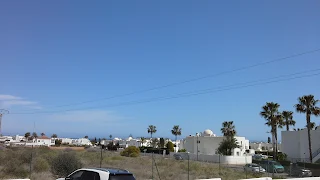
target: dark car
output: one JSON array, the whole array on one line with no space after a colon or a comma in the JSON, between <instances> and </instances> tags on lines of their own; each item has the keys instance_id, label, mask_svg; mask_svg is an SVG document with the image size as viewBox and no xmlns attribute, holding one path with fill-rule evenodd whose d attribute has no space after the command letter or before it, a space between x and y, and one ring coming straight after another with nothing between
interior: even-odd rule
<instances>
[{"instance_id":1,"label":"dark car","mask_svg":"<svg viewBox=\"0 0 320 180\"><path fill-rule=\"evenodd\" d=\"M183 157L179 154L174 154L173 157L177 160L183 160Z\"/></svg>"},{"instance_id":2,"label":"dark car","mask_svg":"<svg viewBox=\"0 0 320 180\"><path fill-rule=\"evenodd\" d=\"M295 177L311 177L312 175L312 174L311 170L304 168L297 166L299 165L294 164L291 168L291 172L290 174Z\"/></svg>"}]
</instances>

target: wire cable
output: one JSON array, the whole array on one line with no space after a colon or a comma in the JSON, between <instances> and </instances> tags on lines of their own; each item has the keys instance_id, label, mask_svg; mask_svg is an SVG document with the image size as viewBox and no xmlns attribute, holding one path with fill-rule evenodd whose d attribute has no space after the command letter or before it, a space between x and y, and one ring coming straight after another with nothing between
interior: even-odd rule
<instances>
[{"instance_id":1,"label":"wire cable","mask_svg":"<svg viewBox=\"0 0 320 180\"><path fill-rule=\"evenodd\" d=\"M100 101L129 96L135 94L143 93L152 91L166 88L179 85L197 81L210 78L219 76L227 74L245 70L250 69L256 67L265 65L282 61L301 56L318 52L320 51L320 47L319 49L316 49L300 53L294 54L284 57L271 60L254 64L234 69L212 74L207 75L190 79L182 81L154 87L145 89L117 95L102 98L89 100L81 102L68 104L56 106L51 106L51 108L57 108L73 106L95 102Z\"/></svg>"},{"instance_id":2,"label":"wire cable","mask_svg":"<svg viewBox=\"0 0 320 180\"><path fill-rule=\"evenodd\" d=\"M146 99L134 101L124 102L116 104L103 105L99 106L95 106L84 108L73 109L54 111L48 111L28 112L24 112L18 113L12 112L9 114L39 114L56 113L63 112L76 111L92 109L107 107L111 107L124 106L136 104L146 103L150 102L167 100L172 99L187 97L213 93L225 91L250 87L269 84L274 83L292 80L310 77L316 76L320 75L320 68L312 70L299 72L291 74L283 75L265 79L257 80L241 83L234 84L230 85L211 88L206 89L187 92L182 93L169 96L164 96ZM307 74L305 73L315 72L312 74ZM302 74L306 74L307 75L302 75ZM299 75L301 76L296 76Z\"/></svg>"}]
</instances>

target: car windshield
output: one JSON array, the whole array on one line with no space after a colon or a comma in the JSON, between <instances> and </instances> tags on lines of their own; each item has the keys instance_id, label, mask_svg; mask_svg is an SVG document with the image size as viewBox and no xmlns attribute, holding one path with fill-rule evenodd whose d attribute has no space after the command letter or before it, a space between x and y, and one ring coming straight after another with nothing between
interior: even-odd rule
<instances>
[{"instance_id":1,"label":"car windshield","mask_svg":"<svg viewBox=\"0 0 320 180\"><path fill-rule=\"evenodd\" d=\"M115 175L110 175L110 176L109 180L135 180L134 176L130 174L117 174Z\"/></svg>"},{"instance_id":2,"label":"car windshield","mask_svg":"<svg viewBox=\"0 0 320 180\"><path fill-rule=\"evenodd\" d=\"M273 161L272 163L277 166L283 166L278 162Z\"/></svg>"},{"instance_id":3,"label":"car windshield","mask_svg":"<svg viewBox=\"0 0 320 180\"><path fill-rule=\"evenodd\" d=\"M260 167L260 166L256 164L253 164L250 166L255 167Z\"/></svg>"}]
</instances>

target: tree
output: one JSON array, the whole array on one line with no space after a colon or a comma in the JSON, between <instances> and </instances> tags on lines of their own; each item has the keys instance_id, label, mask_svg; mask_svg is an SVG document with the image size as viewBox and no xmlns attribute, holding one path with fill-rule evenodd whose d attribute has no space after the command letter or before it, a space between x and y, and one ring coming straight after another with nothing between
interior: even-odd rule
<instances>
[{"instance_id":1,"label":"tree","mask_svg":"<svg viewBox=\"0 0 320 180\"><path fill-rule=\"evenodd\" d=\"M44 134L42 131L41 136L45 136L45 132Z\"/></svg>"},{"instance_id":2,"label":"tree","mask_svg":"<svg viewBox=\"0 0 320 180\"><path fill-rule=\"evenodd\" d=\"M157 147L159 144L159 140L157 138L153 138L151 141L151 144L153 148Z\"/></svg>"},{"instance_id":3,"label":"tree","mask_svg":"<svg viewBox=\"0 0 320 180\"><path fill-rule=\"evenodd\" d=\"M296 123L294 119L293 121L293 112L291 111L283 111L282 114L284 121L284 125L286 126L286 130L289 131L289 126L295 126Z\"/></svg>"},{"instance_id":4,"label":"tree","mask_svg":"<svg viewBox=\"0 0 320 180\"><path fill-rule=\"evenodd\" d=\"M226 121L222 123L222 126L221 131L225 138L223 140L219 145L217 152L220 154L227 155L231 155L233 149L237 148L239 147L235 138L234 137L236 134L235 126L233 123L233 121Z\"/></svg>"},{"instance_id":5,"label":"tree","mask_svg":"<svg viewBox=\"0 0 320 180\"><path fill-rule=\"evenodd\" d=\"M101 139L99 137L98 141L98 145L101 145Z\"/></svg>"},{"instance_id":6,"label":"tree","mask_svg":"<svg viewBox=\"0 0 320 180\"><path fill-rule=\"evenodd\" d=\"M58 139L55 140L55 145L58 146L60 146L62 144L62 140Z\"/></svg>"},{"instance_id":7,"label":"tree","mask_svg":"<svg viewBox=\"0 0 320 180\"><path fill-rule=\"evenodd\" d=\"M268 136L268 141L266 142L270 143L271 142L271 138L269 137Z\"/></svg>"},{"instance_id":8,"label":"tree","mask_svg":"<svg viewBox=\"0 0 320 180\"><path fill-rule=\"evenodd\" d=\"M150 124L147 130L149 131L147 132L151 134L151 140L152 138L153 134L157 132L156 127L157 126L151 125Z\"/></svg>"},{"instance_id":9,"label":"tree","mask_svg":"<svg viewBox=\"0 0 320 180\"><path fill-rule=\"evenodd\" d=\"M174 146L172 142L170 141L168 141L167 146L167 151L170 152L174 152Z\"/></svg>"},{"instance_id":10,"label":"tree","mask_svg":"<svg viewBox=\"0 0 320 180\"><path fill-rule=\"evenodd\" d=\"M314 130L316 126L316 123L314 122L310 122L309 126L310 124L310 130ZM309 128L307 126L307 125L305 127Z\"/></svg>"},{"instance_id":11,"label":"tree","mask_svg":"<svg viewBox=\"0 0 320 180\"><path fill-rule=\"evenodd\" d=\"M221 143L220 143L218 148L217 151L218 154L227 155L231 155L232 153L232 149L239 148L239 144L238 146L236 139L233 137L231 138L224 138Z\"/></svg>"},{"instance_id":12,"label":"tree","mask_svg":"<svg viewBox=\"0 0 320 180\"><path fill-rule=\"evenodd\" d=\"M164 138L160 138L160 143L159 141L160 148L164 148L165 144L165 142Z\"/></svg>"},{"instance_id":13,"label":"tree","mask_svg":"<svg viewBox=\"0 0 320 180\"><path fill-rule=\"evenodd\" d=\"M320 115L320 109L317 105L317 103L320 101L315 99L313 95L304 95L306 96L299 97L298 100L298 104L295 105L296 111L299 113L305 113L306 115L306 119L308 135L309 153L309 158L311 163L312 163L313 156L312 158L312 152L311 137L310 132L312 124L311 123L311 115L318 116Z\"/></svg>"},{"instance_id":14,"label":"tree","mask_svg":"<svg viewBox=\"0 0 320 180\"><path fill-rule=\"evenodd\" d=\"M180 136L181 134L182 129L178 126L180 125L174 125L172 131L171 129L171 133L175 136L175 143L177 140L177 136Z\"/></svg>"},{"instance_id":15,"label":"tree","mask_svg":"<svg viewBox=\"0 0 320 180\"><path fill-rule=\"evenodd\" d=\"M221 131L225 137L234 137L236 134L235 125L234 127L233 121L228 121L230 122L225 121L225 123L224 121L222 125L223 127L222 126Z\"/></svg>"},{"instance_id":16,"label":"tree","mask_svg":"<svg viewBox=\"0 0 320 180\"><path fill-rule=\"evenodd\" d=\"M87 139L88 139L88 135L87 135L85 136L83 137Z\"/></svg>"},{"instance_id":17,"label":"tree","mask_svg":"<svg viewBox=\"0 0 320 180\"><path fill-rule=\"evenodd\" d=\"M24 137L28 139L31 135L31 134L32 133L28 132L24 134L26 135Z\"/></svg>"},{"instance_id":18,"label":"tree","mask_svg":"<svg viewBox=\"0 0 320 180\"><path fill-rule=\"evenodd\" d=\"M112 139L112 135L109 135L109 138Z\"/></svg>"},{"instance_id":19,"label":"tree","mask_svg":"<svg viewBox=\"0 0 320 180\"><path fill-rule=\"evenodd\" d=\"M34 133L33 131L32 136L33 139L38 137L37 133L35 131Z\"/></svg>"},{"instance_id":20,"label":"tree","mask_svg":"<svg viewBox=\"0 0 320 180\"><path fill-rule=\"evenodd\" d=\"M279 110L280 105L277 103L271 102L267 102L265 106L262 107L262 112L261 110L260 115L267 121L265 124L270 127L271 127L272 140L273 148L273 158L275 161L277 154L277 145L276 147L277 141L277 129L278 125L282 126L282 115L280 114L278 108Z\"/></svg>"},{"instance_id":21,"label":"tree","mask_svg":"<svg viewBox=\"0 0 320 180\"><path fill-rule=\"evenodd\" d=\"M141 140L141 146L143 146L144 142L145 144L146 138L142 137L140 138Z\"/></svg>"},{"instance_id":22,"label":"tree","mask_svg":"<svg viewBox=\"0 0 320 180\"><path fill-rule=\"evenodd\" d=\"M56 135L58 134L54 134L50 137L55 138L59 137Z\"/></svg>"}]
</instances>

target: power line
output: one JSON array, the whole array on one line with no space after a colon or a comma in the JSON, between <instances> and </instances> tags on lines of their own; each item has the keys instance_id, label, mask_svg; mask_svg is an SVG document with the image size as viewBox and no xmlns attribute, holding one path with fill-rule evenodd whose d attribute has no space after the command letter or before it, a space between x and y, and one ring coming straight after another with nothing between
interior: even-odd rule
<instances>
[{"instance_id":1,"label":"power line","mask_svg":"<svg viewBox=\"0 0 320 180\"><path fill-rule=\"evenodd\" d=\"M73 106L90 103L105 100L123 97L128 96L135 94L147 92L166 88L178 85L184 84L201 80L214 77L220 76L222 75L240 71L249 69L260 66L278 62L297 57L318 52L320 51L320 47L319 49L316 49L296 54L291 55L284 57L271 60L251 65L245 66L238 68L221 72L217 73L194 78L182 81L154 87L146 89L135 91L128 93L121 94L107 97L103 98L95 99L81 102L68 104L57 106L53 106L50 108L57 108L64 107Z\"/></svg>"},{"instance_id":2,"label":"power line","mask_svg":"<svg viewBox=\"0 0 320 180\"><path fill-rule=\"evenodd\" d=\"M141 100L125 102L114 104L98 106L89 107L85 108L73 109L54 111L31 112L13 113L9 113L12 114L42 114L55 113L64 112L75 111L92 109L106 107L113 107L130 105L139 104L157 101L161 101L165 100L181 98L185 97L196 96L200 95L226 91L235 89L239 89L244 88L256 86L268 84L280 82L304 78L316 76L320 75L320 68L312 70L299 72L285 75L278 76L270 78L251 81L242 83L238 83L230 85L206 89L187 92L169 96L164 96L152 98ZM309 72L314 72L313 74L301 75L302 74L311 73ZM301 76L296 76L299 75Z\"/></svg>"}]
</instances>

